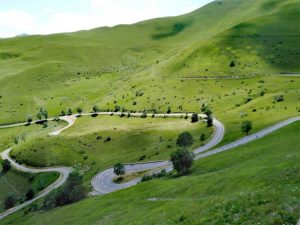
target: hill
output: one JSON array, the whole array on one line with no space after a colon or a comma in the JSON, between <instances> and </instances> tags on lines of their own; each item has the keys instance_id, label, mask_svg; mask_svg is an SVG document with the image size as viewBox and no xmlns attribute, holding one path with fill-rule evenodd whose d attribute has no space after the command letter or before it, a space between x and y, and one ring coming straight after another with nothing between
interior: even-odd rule
<instances>
[{"instance_id":1,"label":"hill","mask_svg":"<svg viewBox=\"0 0 300 225\"><path fill-rule=\"evenodd\" d=\"M300 0L224 0L213 2L193 12L181 16L155 19L134 24L99 28L87 31L40 36L27 36L0 40L0 125L26 120L29 116L34 119L41 106L49 112L49 118L71 111L75 113L79 107L89 113L95 105L102 111L122 111L126 112L145 111L150 113L185 112L199 112L203 104L209 105L217 118L225 124L226 132L222 145L245 135L241 131L241 123L247 119L253 122L253 132L288 118L300 114ZM3 220L0 224L138 224L256 224L295 224L299 214L299 205L297 201L299 165L297 154L299 143L299 122L281 130L263 139L231 151L200 160L196 164L191 175L183 177L169 177L146 182L132 188L101 197L89 198L73 205L59 208L43 213L34 211L25 216L22 211ZM192 124L185 119L106 117L89 118L80 118L74 126L57 137L48 137L49 131L62 124L49 123L47 128L29 126L0 131L0 138L5 140L0 146L9 147L19 137L28 136L12 152L18 161L34 166L73 166L83 173L85 187L90 191L89 183L94 174L118 162L165 160L176 147L175 140L180 132L189 130L196 141L193 147L203 144L198 137L205 132L207 139L213 131L200 123Z\"/></svg>"}]
</instances>

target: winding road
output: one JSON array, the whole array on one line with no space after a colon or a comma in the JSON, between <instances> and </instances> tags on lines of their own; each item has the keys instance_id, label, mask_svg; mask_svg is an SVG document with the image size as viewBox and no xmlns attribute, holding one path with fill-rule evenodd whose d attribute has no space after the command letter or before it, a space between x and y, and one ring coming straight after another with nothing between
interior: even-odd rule
<instances>
[{"instance_id":1,"label":"winding road","mask_svg":"<svg viewBox=\"0 0 300 225\"><path fill-rule=\"evenodd\" d=\"M204 158L221 152L232 149L263 137L288 125L300 120L300 117L294 117L274 125L254 134L245 137L226 145L213 149L216 146L221 142L224 136L225 130L224 125L219 120L215 119L213 123L215 129L213 136L207 144L194 150L195 158L198 159ZM66 167L44 168L31 168L20 165L10 158L9 154L12 149L10 148L1 153L1 158L9 160L14 168L23 172L33 173L50 172L57 172L61 174L58 180L39 193L34 199L25 202L0 214L0 220L9 215L29 205L33 202L45 196L53 190L63 185L72 171L72 168ZM125 183L119 184L113 182L114 175L113 168L109 168L101 172L100 172L92 179L91 183L93 190L91 194L94 195L103 195L136 185L141 181L140 177ZM163 167L167 171L174 170L170 161L158 161L156 162L140 163L126 164L125 166L126 172L137 172L149 170L153 170L153 173L158 173ZM54 136L58 135L65 130L71 127L79 116L88 116L95 115L95 113L86 113L61 117L59 118L65 121L69 124L67 126L49 134L50 136ZM193 113L173 113L171 114L155 114L155 117L184 117L186 116L191 117ZM27 125L29 123L23 123L0 126L0 128L8 128ZM123 113L115 112L100 112L96 115L120 115ZM133 117L140 117L143 113L129 113ZM199 118L205 118L205 115L199 114ZM151 116L154 114L147 114L147 116ZM54 118L50 118L49 121L54 120ZM38 121L33 121L32 123L40 122Z\"/></svg>"}]
</instances>

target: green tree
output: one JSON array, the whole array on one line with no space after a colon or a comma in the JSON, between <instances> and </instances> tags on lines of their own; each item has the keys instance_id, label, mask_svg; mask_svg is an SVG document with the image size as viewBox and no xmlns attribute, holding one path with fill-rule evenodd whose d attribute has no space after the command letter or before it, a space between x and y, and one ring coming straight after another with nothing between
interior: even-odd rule
<instances>
[{"instance_id":1,"label":"green tree","mask_svg":"<svg viewBox=\"0 0 300 225\"><path fill-rule=\"evenodd\" d=\"M35 194L33 189L31 187L26 193L26 199L29 200L33 199L33 198Z\"/></svg>"},{"instance_id":2,"label":"green tree","mask_svg":"<svg viewBox=\"0 0 300 225\"><path fill-rule=\"evenodd\" d=\"M169 114L173 111L171 111L171 107L169 105L167 109L167 114Z\"/></svg>"},{"instance_id":3,"label":"green tree","mask_svg":"<svg viewBox=\"0 0 300 225\"><path fill-rule=\"evenodd\" d=\"M11 208L14 207L18 200L16 193L12 192L10 193L8 193L4 198L4 207L6 210Z\"/></svg>"},{"instance_id":4,"label":"green tree","mask_svg":"<svg viewBox=\"0 0 300 225\"><path fill-rule=\"evenodd\" d=\"M210 117L207 117L207 125L208 127L212 127L213 125L213 120L212 116L208 116Z\"/></svg>"},{"instance_id":5,"label":"green tree","mask_svg":"<svg viewBox=\"0 0 300 225\"><path fill-rule=\"evenodd\" d=\"M118 176L119 177L123 176L124 175L126 171L125 172L125 167L122 163L118 163L116 164L115 164L113 168L114 170L114 174Z\"/></svg>"},{"instance_id":6,"label":"green tree","mask_svg":"<svg viewBox=\"0 0 300 225\"><path fill-rule=\"evenodd\" d=\"M77 110L78 114L80 114L81 116L81 114L83 111L84 110L80 107L78 107Z\"/></svg>"},{"instance_id":7,"label":"green tree","mask_svg":"<svg viewBox=\"0 0 300 225\"><path fill-rule=\"evenodd\" d=\"M71 108L69 108L68 111L68 115L72 115L73 113Z\"/></svg>"},{"instance_id":8,"label":"green tree","mask_svg":"<svg viewBox=\"0 0 300 225\"><path fill-rule=\"evenodd\" d=\"M200 137L200 141L202 141L202 142L206 140L206 134L204 133L202 133Z\"/></svg>"},{"instance_id":9,"label":"green tree","mask_svg":"<svg viewBox=\"0 0 300 225\"><path fill-rule=\"evenodd\" d=\"M193 114L191 118L191 122L194 123L198 122L199 120L198 114L194 113Z\"/></svg>"},{"instance_id":10,"label":"green tree","mask_svg":"<svg viewBox=\"0 0 300 225\"><path fill-rule=\"evenodd\" d=\"M243 132L246 133L247 136L252 129L253 128L252 123L252 122L247 120L248 121L243 121L242 123L242 127L241 127Z\"/></svg>"},{"instance_id":11,"label":"green tree","mask_svg":"<svg viewBox=\"0 0 300 225\"><path fill-rule=\"evenodd\" d=\"M93 112L96 113L100 111L99 107L97 106L93 106Z\"/></svg>"},{"instance_id":12,"label":"green tree","mask_svg":"<svg viewBox=\"0 0 300 225\"><path fill-rule=\"evenodd\" d=\"M177 151L172 153L171 156L171 161L175 170L180 174L188 174L193 164L194 156L194 154L190 152L189 152L187 148L179 148Z\"/></svg>"},{"instance_id":13,"label":"green tree","mask_svg":"<svg viewBox=\"0 0 300 225\"><path fill-rule=\"evenodd\" d=\"M177 146L182 147L188 147L192 146L193 142L194 144L194 139L192 135L188 132L182 132L178 137L176 142Z\"/></svg>"}]
</instances>

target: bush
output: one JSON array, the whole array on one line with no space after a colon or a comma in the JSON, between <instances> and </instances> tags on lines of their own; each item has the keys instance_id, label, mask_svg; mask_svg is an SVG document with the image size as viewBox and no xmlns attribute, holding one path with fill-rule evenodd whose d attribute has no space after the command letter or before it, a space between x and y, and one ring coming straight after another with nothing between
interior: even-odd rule
<instances>
[{"instance_id":1,"label":"bush","mask_svg":"<svg viewBox=\"0 0 300 225\"><path fill-rule=\"evenodd\" d=\"M2 164L2 168L3 172L8 172L11 168L11 164L9 160L5 159L6 160L3 160Z\"/></svg>"},{"instance_id":2,"label":"bush","mask_svg":"<svg viewBox=\"0 0 300 225\"><path fill-rule=\"evenodd\" d=\"M121 107L117 105L116 104L114 111L115 112L119 112L121 109Z\"/></svg>"},{"instance_id":3,"label":"bush","mask_svg":"<svg viewBox=\"0 0 300 225\"><path fill-rule=\"evenodd\" d=\"M97 106L93 106L93 108L92 108L94 113L96 113L100 111L99 107Z\"/></svg>"},{"instance_id":4,"label":"bush","mask_svg":"<svg viewBox=\"0 0 300 225\"><path fill-rule=\"evenodd\" d=\"M57 206L61 206L69 204L80 201L81 200L85 197L85 191L83 185L82 177L76 172L72 172L69 176L69 177L66 183L62 188L57 191L55 191L44 199L43 206L44 209L49 210Z\"/></svg>"},{"instance_id":5,"label":"bush","mask_svg":"<svg viewBox=\"0 0 300 225\"><path fill-rule=\"evenodd\" d=\"M282 95L278 95L280 96L275 96L274 99L275 102L283 102L284 100L284 96Z\"/></svg>"},{"instance_id":6,"label":"bush","mask_svg":"<svg viewBox=\"0 0 300 225\"><path fill-rule=\"evenodd\" d=\"M141 118L147 118L147 112L145 111L144 110L141 116Z\"/></svg>"},{"instance_id":7,"label":"bush","mask_svg":"<svg viewBox=\"0 0 300 225\"><path fill-rule=\"evenodd\" d=\"M5 196L4 201L4 207L6 210L11 208L14 207L18 200L16 193L12 192L13 193L9 193Z\"/></svg>"},{"instance_id":8,"label":"bush","mask_svg":"<svg viewBox=\"0 0 300 225\"><path fill-rule=\"evenodd\" d=\"M34 198L35 194L33 189L31 188L27 191L26 196L26 200L30 200Z\"/></svg>"},{"instance_id":9,"label":"bush","mask_svg":"<svg viewBox=\"0 0 300 225\"><path fill-rule=\"evenodd\" d=\"M114 165L113 170L114 168L114 174L120 177L121 175L122 177L125 173L125 166L121 163L116 163L118 164Z\"/></svg>"},{"instance_id":10,"label":"bush","mask_svg":"<svg viewBox=\"0 0 300 225\"><path fill-rule=\"evenodd\" d=\"M152 174L150 175L146 175L142 176L141 181L142 182L148 181L156 178L159 178L167 176L166 170L165 169L161 171L162 172Z\"/></svg>"}]
</instances>

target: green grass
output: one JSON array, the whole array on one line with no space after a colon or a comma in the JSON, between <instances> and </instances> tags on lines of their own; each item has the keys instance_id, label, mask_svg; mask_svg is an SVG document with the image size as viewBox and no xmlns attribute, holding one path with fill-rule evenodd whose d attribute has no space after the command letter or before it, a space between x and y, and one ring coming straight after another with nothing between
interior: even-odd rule
<instances>
[{"instance_id":1,"label":"green grass","mask_svg":"<svg viewBox=\"0 0 300 225\"><path fill-rule=\"evenodd\" d=\"M190 119L170 118L130 118L115 116L99 116L95 118L89 117L82 117L77 120L74 126L63 132L60 136L54 137L38 137L19 146L12 151L12 156L20 162L35 166L55 166L59 165L72 166L85 172L85 182L89 183L94 174L102 170L119 162L123 163L152 161L169 159L170 153L176 150L176 141L179 134L184 131L189 131L193 136L195 140L193 147L199 146L205 143L200 141L201 134L204 133L208 141L211 136L213 131L211 128L207 128L205 123L191 123ZM109 136L111 141L105 142Z\"/></svg>"},{"instance_id":2,"label":"green grass","mask_svg":"<svg viewBox=\"0 0 300 225\"><path fill-rule=\"evenodd\" d=\"M3 220L3 224L45 224L49 223L57 225L74 224L78 225L85 224L190 224L295 224L300 215L300 203L298 197L300 193L300 176L299 155L300 147L298 138L300 133L300 123L298 122L282 129L264 138L244 146L197 161L194 166L191 175L178 178L164 178L142 183L134 187L101 197L93 197L76 204L53 210L44 214L32 213L24 218L23 213L19 212L11 217ZM152 198L157 198L157 201L148 201Z\"/></svg>"},{"instance_id":3,"label":"green grass","mask_svg":"<svg viewBox=\"0 0 300 225\"><path fill-rule=\"evenodd\" d=\"M1 172L0 177L0 211L4 210L3 207L3 201L7 193L13 192L16 193L16 194L20 200L22 199L26 199L26 192L31 188L34 190L35 194L36 194L48 186L56 180L58 179L59 175L58 173L53 173L55 172L48 173L30 174L17 171L13 169L11 169L11 170L5 173Z\"/></svg>"}]
</instances>

